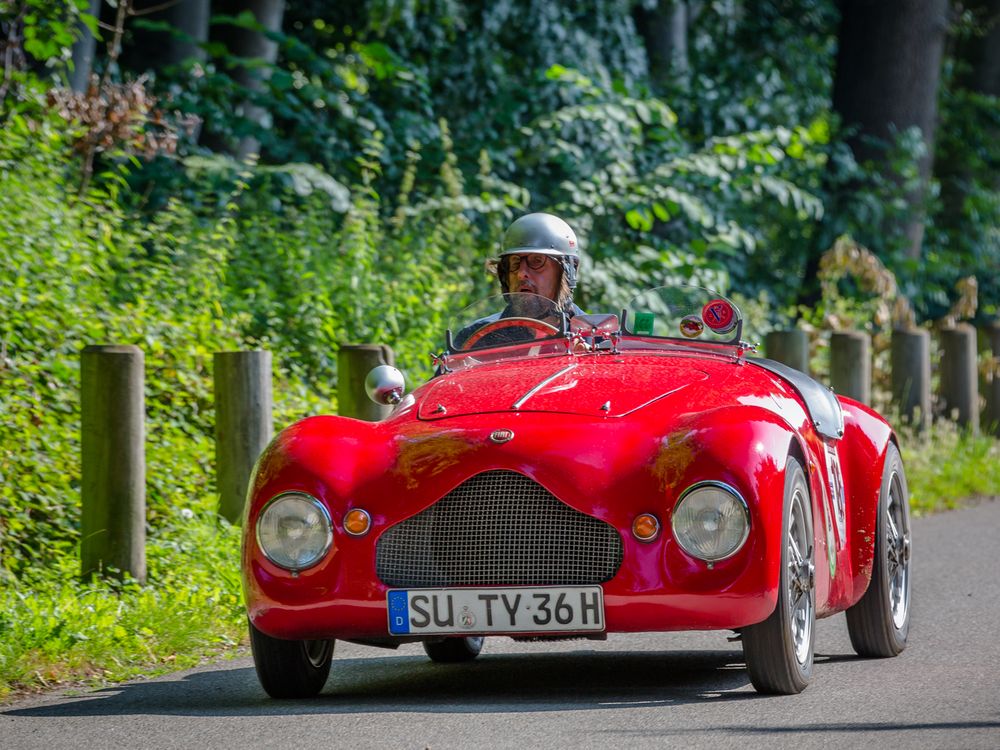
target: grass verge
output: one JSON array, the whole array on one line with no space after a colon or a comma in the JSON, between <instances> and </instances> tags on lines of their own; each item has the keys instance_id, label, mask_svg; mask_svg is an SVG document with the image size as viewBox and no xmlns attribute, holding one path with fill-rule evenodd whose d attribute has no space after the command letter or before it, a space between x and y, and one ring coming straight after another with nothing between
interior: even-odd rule
<instances>
[{"instance_id":1,"label":"grass verge","mask_svg":"<svg viewBox=\"0 0 1000 750\"><path fill-rule=\"evenodd\" d=\"M902 432L900 436L901 450L911 497L911 510L918 515L955 508L969 498L1000 496L1000 439L985 435L975 436L949 422L939 422L923 434Z\"/></svg>"},{"instance_id":2,"label":"grass verge","mask_svg":"<svg viewBox=\"0 0 1000 750\"><path fill-rule=\"evenodd\" d=\"M239 575L239 530L181 510L147 542L148 583L79 580L78 558L65 557L48 569L0 585L0 701L25 693L68 684L101 684L185 668L232 650L247 636Z\"/></svg>"}]
</instances>

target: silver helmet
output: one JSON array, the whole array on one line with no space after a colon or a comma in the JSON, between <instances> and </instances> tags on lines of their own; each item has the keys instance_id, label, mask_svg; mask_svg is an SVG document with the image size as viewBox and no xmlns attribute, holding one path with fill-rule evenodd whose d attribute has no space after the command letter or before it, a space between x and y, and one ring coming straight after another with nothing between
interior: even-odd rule
<instances>
[{"instance_id":1,"label":"silver helmet","mask_svg":"<svg viewBox=\"0 0 1000 750\"><path fill-rule=\"evenodd\" d=\"M559 260L563 270L563 275L571 291L576 286L580 255L579 243L573 229L563 220L551 214L538 212L527 214L516 219L505 231L501 245L500 258L502 263L504 256L515 254L526 254L530 253L549 255ZM508 291L506 274L498 272L499 279L504 293Z\"/></svg>"}]
</instances>

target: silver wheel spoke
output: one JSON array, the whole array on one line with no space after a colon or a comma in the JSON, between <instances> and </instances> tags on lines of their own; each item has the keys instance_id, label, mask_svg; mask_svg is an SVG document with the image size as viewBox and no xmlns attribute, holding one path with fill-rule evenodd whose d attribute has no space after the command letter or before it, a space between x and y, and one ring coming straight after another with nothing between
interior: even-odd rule
<instances>
[{"instance_id":1,"label":"silver wheel spoke","mask_svg":"<svg viewBox=\"0 0 1000 750\"><path fill-rule=\"evenodd\" d=\"M803 559L801 553L794 537L790 533L789 538L789 548L793 558L794 558L790 565L793 563L797 566L802 564Z\"/></svg>"},{"instance_id":2,"label":"silver wheel spoke","mask_svg":"<svg viewBox=\"0 0 1000 750\"><path fill-rule=\"evenodd\" d=\"M894 540L899 539L900 535L892 514L891 512L887 512L888 536L890 540Z\"/></svg>"}]
</instances>

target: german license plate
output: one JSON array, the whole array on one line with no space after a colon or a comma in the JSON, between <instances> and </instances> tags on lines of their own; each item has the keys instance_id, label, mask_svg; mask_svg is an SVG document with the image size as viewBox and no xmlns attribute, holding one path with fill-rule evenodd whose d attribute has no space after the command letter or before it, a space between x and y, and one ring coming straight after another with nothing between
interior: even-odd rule
<instances>
[{"instance_id":1,"label":"german license plate","mask_svg":"<svg viewBox=\"0 0 1000 750\"><path fill-rule=\"evenodd\" d=\"M563 587L524 587L469 589L429 589L389 590L387 594L389 633L396 635L419 634L474 633L559 632L604 631L603 590L598 586L567 586Z\"/></svg>"}]
</instances>

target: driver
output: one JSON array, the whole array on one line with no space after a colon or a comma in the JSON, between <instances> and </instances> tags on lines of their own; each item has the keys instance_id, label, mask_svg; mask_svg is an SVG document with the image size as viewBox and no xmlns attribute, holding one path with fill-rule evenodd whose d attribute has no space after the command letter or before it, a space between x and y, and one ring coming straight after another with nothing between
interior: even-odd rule
<instances>
[{"instance_id":1,"label":"driver","mask_svg":"<svg viewBox=\"0 0 1000 750\"><path fill-rule=\"evenodd\" d=\"M499 258L487 261L487 269L496 275L508 305L503 311L476 321L459 332L454 339L455 346L460 347L478 328L502 318L523 317L534 318L558 327L563 313L570 316L584 313L572 300L577 281L580 258L579 244L573 229L563 220L549 213L530 213L516 219L507 229L503 236ZM497 344L533 337L533 333L523 328L511 328L496 332Z\"/></svg>"}]
</instances>

